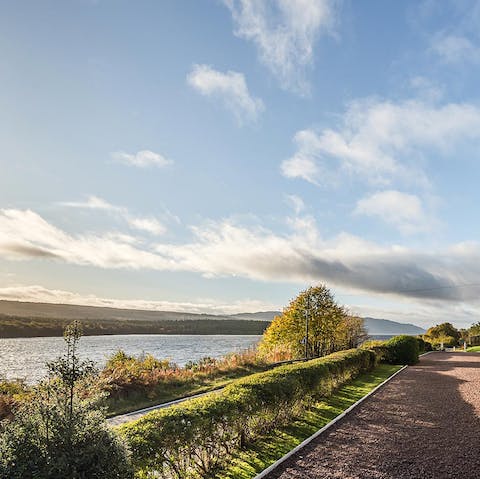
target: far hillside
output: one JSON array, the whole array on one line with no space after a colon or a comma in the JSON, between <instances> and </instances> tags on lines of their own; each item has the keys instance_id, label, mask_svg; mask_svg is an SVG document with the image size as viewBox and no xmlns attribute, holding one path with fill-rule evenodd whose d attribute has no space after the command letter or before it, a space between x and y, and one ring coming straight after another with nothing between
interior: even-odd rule
<instances>
[{"instance_id":1,"label":"far hillside","mask_svg":"<svg viewBox=\"0 0 480 479\"><path fill-rule=\"evenodd\" d=\"M84 335L135 334L230 334L261 335L275 315L282 314L278 311L269 311L228 315L201 314L165 311L156 311L89 306L10 301L0 300L0 337L16 337L61 336L65 326L75 318L83 323ZM369 335L423 334L424 330L412 324L405 324L387 320L371 318L365 318L365 325Z\"/></svg>"},{"instance_id":2,"label":"far hillside","mask_svg":"<svg viewBox=\"0 0 480 479\"><path fill-rule=\"evenodd\" d=\"M420 335L425 333L425 330L413 324L401 323L389 320L372 318L370 317L364 317L364 324L367 330L369 335L398 335L402 334L411 335Z\"/></svg>"}]
</instances>

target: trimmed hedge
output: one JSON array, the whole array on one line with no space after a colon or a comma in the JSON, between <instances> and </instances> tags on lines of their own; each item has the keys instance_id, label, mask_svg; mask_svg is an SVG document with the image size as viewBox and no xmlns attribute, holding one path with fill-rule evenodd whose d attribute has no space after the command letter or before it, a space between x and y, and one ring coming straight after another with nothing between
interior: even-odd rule
<instances>
[{"instance_id":1,"label":"trimmed hedge","mask_svg":"<svg viewBox=\"0 0 480 479\"><path fill-rule=\"evenodd\" d=\"M419 352L422 353L432 351L432 344L428 341L427 341L422 338L417 336L416 339L418 343L419 347Z\"/></svg>"},{"instance_id":2,"label":"trimmed hedge","mask_svg":"<svg viewBox=\"0 0 480 479\"><path fill-rule=\"evenodd\" d=\"M405 335L399 335L401 336L396 336L385 342L384 346L386 349L386 354L385 358L387 363L394 364L406 364L411 365L417 363L419 359L419 343L416 337Z\"/></svg>"},{"instance_id":3,"label":"trimmed hedge","mask_svg":"<svg viewBox=\"0 0 480 479\"><path fill-rule=\"evenodd\" d=\"M156 477L181 479L211 477L224 465L233 451L239 449L259 435L288 422L296 415L307 408L313 401L331 394L333 390L363 372L371 370L377 364L374 351L354 349L335 353L325 357L305 362L281 366L269 371L255 374L236 381L220 391L167 408L151 412L138 420L119 427L119 431L126 439L131 449L134 465L140 478Z\"/></svg>"}]
</instances>

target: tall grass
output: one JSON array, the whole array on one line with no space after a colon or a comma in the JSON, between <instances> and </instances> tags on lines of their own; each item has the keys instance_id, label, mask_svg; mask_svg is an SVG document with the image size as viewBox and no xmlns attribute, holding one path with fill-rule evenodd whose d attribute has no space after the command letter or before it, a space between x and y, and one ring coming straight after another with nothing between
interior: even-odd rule
<instances>
[{"instance_id":1,"label":"tall grass","mask_svg":"<svg viewBox=\"0 0 480 479\"><path fill-rule=\"evenodd\" d=\"M138 407L143 407L156 402L166 401L218 386L222 386L224 382L250 373L264 370L268 368L269 363L258 355L253 348L246 351L231 353L219 359L207 357L195 362L191 361L182 367L167 360L160 360L149 354L136 357L127 355L124 351L119 351L109 358L105 367L101 372L99 378L100 388L108 394L108 404L111 413L119 413Z\"/></svg>"}]
</instances>

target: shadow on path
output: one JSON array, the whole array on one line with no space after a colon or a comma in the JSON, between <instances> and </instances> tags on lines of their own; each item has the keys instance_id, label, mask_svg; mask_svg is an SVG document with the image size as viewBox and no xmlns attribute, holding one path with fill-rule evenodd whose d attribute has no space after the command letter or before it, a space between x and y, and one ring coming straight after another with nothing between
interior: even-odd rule
<instances>
[{"instance_id":1,"label":"shadow on path","mask_svg":"<svg viewBox=\"0 0 480 479\"><path fill-rule=\"evenodd\" d=\"M474 479L480 478L480 354L458 353L435 353L423 357L419 364L408 368L336 425L269 475L267 479L326 479L330 478L353 479L431 479L455 478Z\"/></svg>"}]
</instances>

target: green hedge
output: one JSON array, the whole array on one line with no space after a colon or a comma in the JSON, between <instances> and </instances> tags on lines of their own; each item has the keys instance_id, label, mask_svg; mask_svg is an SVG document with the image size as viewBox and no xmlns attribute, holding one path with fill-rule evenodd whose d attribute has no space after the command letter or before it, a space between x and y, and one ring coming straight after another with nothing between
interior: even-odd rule
<instances>
[{"instance_id":1,"label":"green hedge","mask_svg":"<svg viewBox=\"0 0 480 479\"><path fill-rule=\"evenodd\" d=\"M417 336L416 339L418 343L419 348L419 352L422 353L432 351L432 346L431 342L427 341L422 338Z\"/></svg>"},{"instance_id":2,"label":"green hedge","mask_svg":"<svg viewBox=\"0 0 480 479\"><path fill-rule=\"evenodd\" d=\"M384 346L386 350L385 358L387 363L394 364L407 364L411 365L417 363L419 359L419 343L416 337L404 335L396 336L385 342Z\"/></svg>"},{"instance_id":3,"label":"green hedge","mask_svg":"<svg viewBox=\"0 0 480 479\"><path fill-rule=\"evenodd\" d=\"M119 430L129 444L138 477L176 478L180 479L211 477L227 462L230 454L257 436L291 420L294 416L306 408L316 399L330 395L333 390L361 373L372 369L376 362L375 352L367 350L348 350L310 361L282 366L266 372L254 374L234 382L221 391L171 407L151 412L137 421L120 426Z\"/></svg>"}]
</instances>

